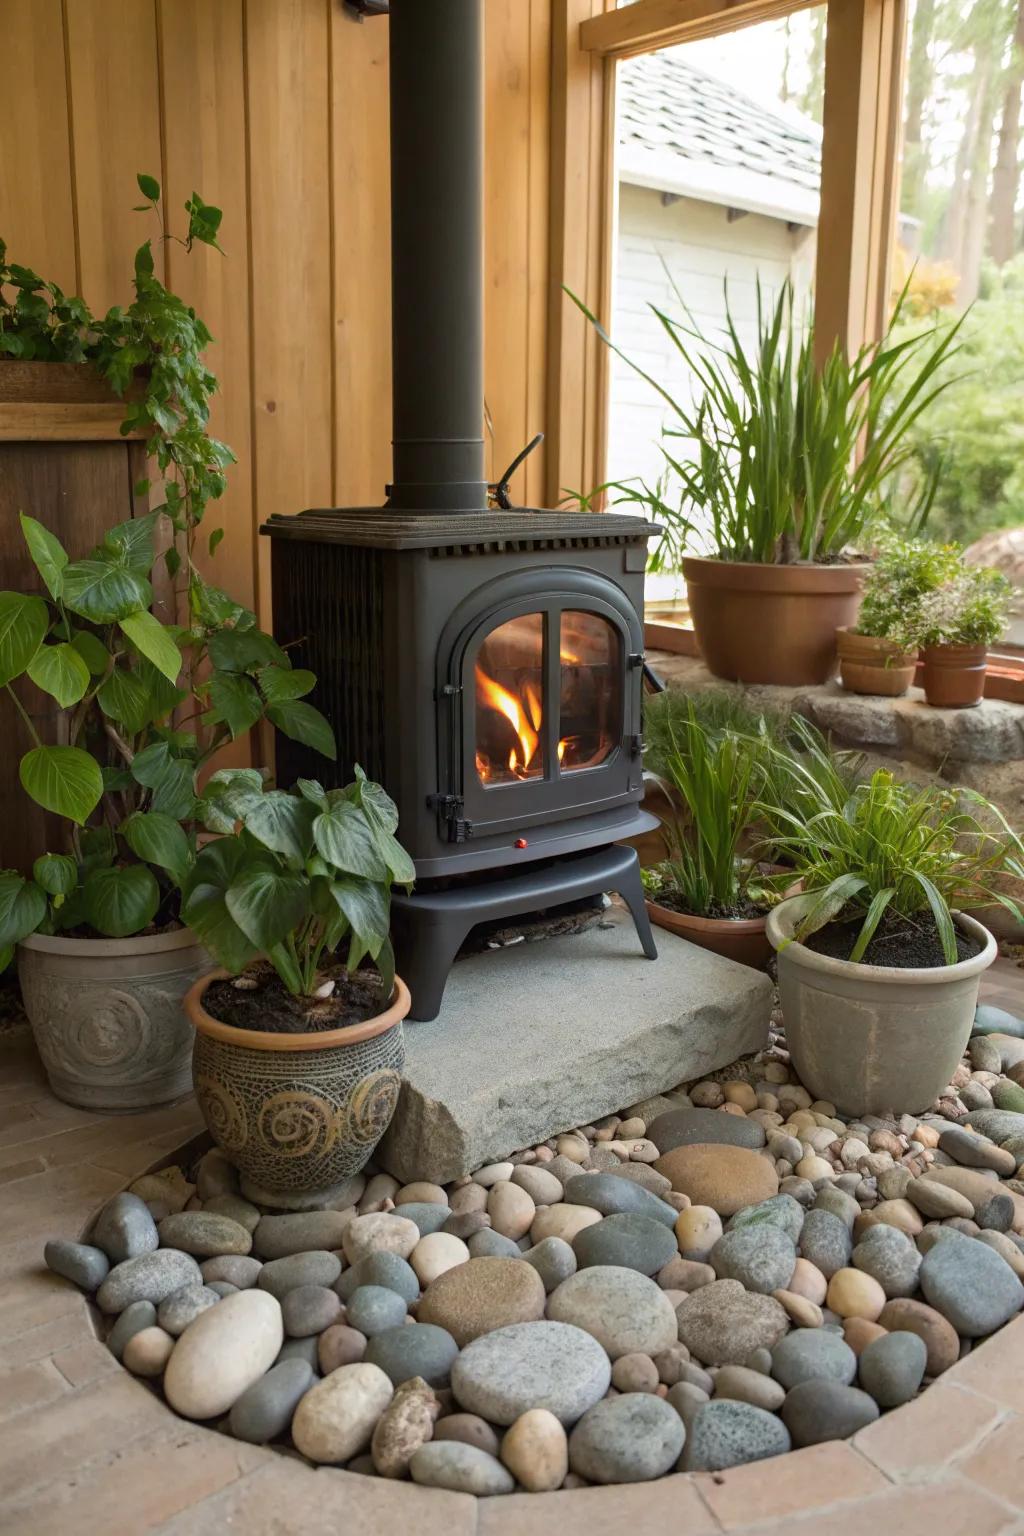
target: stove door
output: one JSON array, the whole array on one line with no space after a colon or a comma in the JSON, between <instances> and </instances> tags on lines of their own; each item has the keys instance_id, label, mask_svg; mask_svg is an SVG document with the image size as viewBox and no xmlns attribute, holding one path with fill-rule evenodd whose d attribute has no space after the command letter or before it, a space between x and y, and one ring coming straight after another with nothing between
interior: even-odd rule
<instances>
[{"instance_id":1,"label":"stove door","mask_svg":"<svg viewBox=\"0 0 1024 1536\"><path fill-rule=\"evenodd\" d=\"M438 804L458 807L459 837L479 838L602 811L634 797L641 784L640 721L642 633L637 615L619 587L594 573L550 569L501 579L504 600L491 605L463 630L451 651L440 691L448 718L442 718L442 780L448 780Z\"/></svg>"}]
</instances>

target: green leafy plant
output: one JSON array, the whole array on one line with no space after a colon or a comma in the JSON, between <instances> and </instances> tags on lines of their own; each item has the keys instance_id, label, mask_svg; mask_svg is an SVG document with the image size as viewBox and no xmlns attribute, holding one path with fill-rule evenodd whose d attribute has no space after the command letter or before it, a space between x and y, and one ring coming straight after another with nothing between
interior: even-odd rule
<instances>
[{"instance_id":1,"label":"green leafy plant","mask_svg":"<svg viewBox=\"0 0 1024 1536\"><path fill-rule=\"evenodd\" d=\"M943 644L960 645L989 645L999 639L1006 627L1012 588L1008 580L999 572L988 568L962 565L950 579L924 596L913 615L911 629L921 647Z\"/></svg>"},{"instance_id":2,"label":"green leafy plant","mask_svg":"<svg viewBox=\"0 0 1024 1536\"><path fill-rule=\"evenodd\" d=\"M918 539L907 539L889 531L880 540L874 563L864 582L862 603L856 628L858 634L891 640L905 651L912 651L918 643L921 605L924 598L953 578L961 570L960 546L938 544Z\"/></svg>"},{"instance_id":3,"label":"green leafy plant","mask_svg":"<svg viewBox=\"0 0 1024 1536\"><path fill-rule=\"evenodd\" d=\"M757 341L752 348L743 343L726 298L726 330L721 343L703 336L690 315L678 321L653 304L651 309L694 380L694 405L679 399L618 348L581 301L569 294L608 346L661 395L671 411L661 450L682 497L676 509L661 490L654 496L643 484L604 486L674 525L673 546L704 547L717 560L781 564L833 561L859 542L878 514L891 481L912 454L907 432L951 380L941 374L943 363L955 352L959 326L950 326L934 339L916 335L893 337L902 312L902 298L884 337L848 358L837 341L823 363L817 359L813 321L801 326L793 312L793 289L787 281L773 309L757 294Z\"/></svg>"},{"instance_id":4,"label":"green leafy plant","mask_svg":"<svg viewBox=\"0 0 1024 1536\"><path fill-rule=\"evenodd\" d=\"M11 871L0 873L0 962L7 963L11 946L41 926L50 931L80 927L117 938L177 919L180 887L195 859L198 774L214 753L265 718L285 733L333 759L336 750L330 724L303 697L315 684L313 673L292 667L288 654L257 626L254 615L208 584L202 613L187 627L163 623L152 614L157 511L110 528L101 544L84 559L71 561L60 543L40 522L21 514L21 529L47 595L0 592L0 682L11 696L32 745L19 762L20 783L32 800L68 822L67 847L36 861L30 881ZM51 696L66 714L60 745L43 744L15 685L25 678Z\"/></svg>"},{"instance_id":5,"label":"green leafy plant","mask_svg":"<svg viewBox=\"0 0 1024 1536\"><path fill-rule=\"evenodd\" d=\"M754 707L739 690L724 688L707 688L688 695L677 688L670 687L647 699L644 708L644 765L650 772L665 777L668 756L678 751L688 732L691 718L712 735L728 732L748 737L765 737L779 743L785 741L789 728L789 716L779 711Z\"/></svg>"},{"instance_id":6,"label":"green leafy plant","mask_svg":"<svg viewBox=\"0 0 1024 1536\"><path fill-rule=\"evenodd\" d=\"M833 921L861 924L849 960L860 962L884 917L919 928L930 915L938 932L946 962L953 965L958 959L953 910L1000 903L1020 922L1022 915L1015 902L996 887L997 876L1005 874L1024 876L1024 846L997 809L973 791L900 783L889 770L878 770L840 799L838 783L826 786L795 762L789 771L804 783L799 807L777 802L765 808L778 830L772 838L772 849L784 852L802 883L801 914L793 935L799 942ZM972 815L964 806L972 805L980 814Z\"/></svg>"},{"instance_id":7,"label":"green leafy plant","mask_svg":"<svg viewBox=\"0 0 1024 1536\"><path fill-rule=\"evenodd\" d=\"M215 774L202 799L201 813L209 830L223 834L200 851L186 883L183 918L226 969L237 973L260 954L267 957L290 994L310 998L317 990L321 963L347 939L347 967L352 972L368 954L381 974L385 998L392 993L395 965L389 937L391 883L411 886L415 872L411 858L397 840L398 815L392 800L357 767L355 781L343 789L324 790L318 782L299 780L296 792L266 791L255 770L226 770Z\"/></svg>"}]
</instances>

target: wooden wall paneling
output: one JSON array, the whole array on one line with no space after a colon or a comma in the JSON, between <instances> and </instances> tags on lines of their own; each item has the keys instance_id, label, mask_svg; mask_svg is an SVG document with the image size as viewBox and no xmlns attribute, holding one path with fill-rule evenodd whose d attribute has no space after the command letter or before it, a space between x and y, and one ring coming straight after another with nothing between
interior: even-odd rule
<instances>
[{"instance_id":1,"label":"wooden wall paneling","mask_svg":"<svg viewBox=\"0 0 1024 1536\"><path fill-rule=\"evenodd\" d=\"M519 0L491 0L485 11L485 153L484 223L485 239L485 393L488 420L485 430L486 474L495 481L528 440L526 413L528 368L530 217L530 122L531 118L530 7ZM521 499L524 474L520 470L513 488L514 498Z\"/></svg>"},{"instance_id":2,"label":"wooden wall paneling","mask_svg":"<svg viewBox=\"0 0 1024 1536\"><path fill-rule=\"evenodd\" d=\"M274 512L290 513L331 502L333 417L329 109L329 13L334 0L246 0L246 52L249 141L250 272L252 299L252 394L254 462L254 512L257 523ZM270 625L269 550L267 539L257 539L257 602L263 624Z\"/></svg>"},{"instance_id":3,"label":"wooden wall paneling","mask_svg":"<svg viewBox=\"0 0 1024 1536\"><path fill-rule=\"evenodd\" d=\"M156 217L132 211L140 199L135 174L142 171L163 180L160 122L160 101L155 0L68 0L66 7L66 36L81 293L95 312L131 301L134 251L151 236L157 273L164 272L164 259Z\"/></svg>"},{"instance_id":4,"label":"wooden wall paneling","mask_svg":"<svg viewBox=\"0 0 1024 1536\"><path fill-rule=\"evenodd\" d=\"M603 348L591 327L562 291L563 283L607 323L609 295L607 277L612 241L608 192L608 154L599 148L610 143L607 97L613 65L580 47L580 22L603 11L605 0L551 0L552 34L551 123L550 301L548 348L548 414L547 501L554 506L568 490L590 491L603 479L604 451L600 424L605 407L601 386L604 371Z\"/></svg>"},{"instance_id":5,"label":"wooden wall paneling","mask_svg":"<svg viewBox=\"0 0 1024 1536\"><path fill-rule=\"evenodd\" d=\"M0 222L0 237L7 242L9 259L32 268L71 294L79 286L76 262L63 26L61 0L5 0L0 18L0 33L4 40L3 86L0 90Z\"/></svg>"},{"instance_id":6,"label":"wooden wall paneling","mask_svg":"<svg viewBox=\"0 0 1024 1536\"><path fill-rule=\"evenodd\" d=\"M898 153L906 24L906 0L829 0L826 46L821 203L817 235L815 330L819 355L826 356L838 335L851 354L865 341L880 336L885 325L898 199Z\"/></svg>"},{"instance_id":7,"label":"wooden wall paneling","mask_svg":"<svg viewBox=\"0 0 1024 1536\"><path fill-rule=\"evenodd\" d=\"M223 255L200 244L189 254L173 242L167 248L167 285L197 309L214 337L205 359L221 386L211 402L210 432L232 447L238 462L228 470L226 494L208 506L199 547L199 565L209 577L250 608L255 602L256 535L252 491L252 426L250 400L250 318L243 0L157 0L165 165L164 197L170 228L180 234L188 222L182 206L194 189L224 212L221 241ZM224 538L212 560L207 554L209 532L223 527Z\"/></svg>"},{"instance_id":8,"label":"wooden wall paneling","mask_svg":"<svg viewBox=\"0 0 1024 1536\"><path fill-rule=\"evenodd\" d=\"M330 11L331 46L330 125L332 152L333 270L333 354L335 385L333 501L339 505L381 504L391 475L391 357L388 24L385 16L359 21L338 2Z\"/></svg>"},{"instance_id":9,"label":"wooden wall paneling","mask_svg":"<svg viewBox=\"0 0 1024 1536\"><path fill-rule=\"evenodd\" d=\"M530 0L529 66L530 84L528 290L525 441L547 425L547 347L549 310L550 208L551 0ZM546 442L531 454L519 476L518 494L527 506L545 505L547 446Z\"/></svg>"}]
</instances>

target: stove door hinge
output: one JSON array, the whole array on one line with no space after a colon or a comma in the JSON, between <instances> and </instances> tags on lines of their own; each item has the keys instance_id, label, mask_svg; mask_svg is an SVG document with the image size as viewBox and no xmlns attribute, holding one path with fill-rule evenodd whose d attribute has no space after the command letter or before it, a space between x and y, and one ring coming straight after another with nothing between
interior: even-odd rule
<instances>
[{"instance_id":1,"label":"stove door hinge","mask_svg":"<svg viewBox=\"0 0 1024 1536\"><path fill-rule=\"evenodd\" d=\"M440 819L448 823L448 842L461 843L472 837L473 823L464 818L464 799L460 796L435 794L427 796L427 803L430 808L437 810Z\"/></svg>"},{"instance_id":2,"label":"stove door hinge","mask_svg":"<svg viewBox=\"0 0 1024 1536\"><path fill-rule=\"evenodd\" d=\"M644 745L642 736L638 734L634 734L627 738L627 744L631 758L635 759L642 756Z\"/></svg>"},{"instance_id":3,"label":"stove door hinge","mask_svg":"<svg viewBox=\"0 0 1024 1536\"><path fill-rule=\"evenodd\" d=\"M630 669L643 668L645 661L645 652L628 653L627 662Z\"/></svg>"}]
</instances>

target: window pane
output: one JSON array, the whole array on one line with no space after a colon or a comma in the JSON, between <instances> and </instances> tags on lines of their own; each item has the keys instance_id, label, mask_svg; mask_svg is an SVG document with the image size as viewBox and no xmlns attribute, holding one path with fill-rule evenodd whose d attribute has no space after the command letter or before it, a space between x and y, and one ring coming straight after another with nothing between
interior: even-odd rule
<instances>
[{"instance_id":1,"label":"window pane","mask_svg":"<svg viewBox=\"0 0 1024 1536\"><path fill-rule=\"evenodd\" d=\"M543 614L533 613L512 619L490 632L479 649L475 670L476 717L476 769L483 784L502 784L543 776L543 744L541 735L543 686Z\"/></svg>"},{"instance_id":2,"label":"window pane","mask_svg":"<svg viewBox=\"0 0 1024 1536\"><path fill-rule=\"evenodd\" d=\"M560 719L557 755L563 773L597 765L607 759L621 738L622 676L622 646L619 632L609 621L591 612L568 610L562 613L560 639Z\"/></svg>"}]
</instances>

